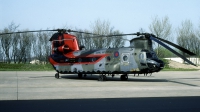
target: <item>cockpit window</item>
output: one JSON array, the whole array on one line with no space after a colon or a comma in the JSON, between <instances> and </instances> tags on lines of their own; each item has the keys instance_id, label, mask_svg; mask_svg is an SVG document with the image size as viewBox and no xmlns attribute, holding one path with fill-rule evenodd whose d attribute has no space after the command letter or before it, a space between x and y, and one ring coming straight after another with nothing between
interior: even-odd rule
<instances>
[{"instance_id":1,"label":"cockpit window","mask_svg":"<svg viewBox=\"0 0 200 112\"><path fill-rule=\"evenodd\" d=\"M152 54L150 53L146 53L147 58L152 58Z\"/></svg>"},{"instance_id":2,"label":"cockpit window","mask_svg":"<svg viewBox=\"0 0 200 112\"><path fill-rule=\"evenodd\" d=\"M153 59L158 59L158 58L155 52L151 50L148 50L145 49L141 50L141 52L145 52L146 54L146 58ZM142 55L141 54L140 59L142 59Z\"/></svg>"},{"instance_id":3,"label":"cockpit window","mask_svg":"<svg viewBox=\"0 0 200 112\"><path fill-rule=\"evenodd\" d=\"M152 53L152 57L155 59L157 59L158 58L156 54L157 53Z\"/></svg>"}]
</instances>

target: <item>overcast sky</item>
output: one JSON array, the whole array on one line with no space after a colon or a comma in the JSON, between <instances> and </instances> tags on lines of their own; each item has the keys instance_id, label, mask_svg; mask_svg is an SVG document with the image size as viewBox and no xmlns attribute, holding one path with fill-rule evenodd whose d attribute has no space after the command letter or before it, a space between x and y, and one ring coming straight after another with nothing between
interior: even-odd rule
<instances>
[{"instance_id":1,"label":"overcast sky","mask_svg":"<svg viewBox=\"0 0 200 112\"><path fill-rule=\"evenodd\" d=\"M162 18L168 16L174 28L180 26L181 22L187 19L192 21L196 28L200 23L200 0L0 0L0 30L6 27L12 22L21 26L17 29L25 29L34 30L51 28L62 28L66 26L71 28L86 29L90 29L91 24L97 19L109 21L114 28L124 33L133 33L139 31L140 28L143 28L146 32L150 32L149 30L149 26L155 16Z\"/></svg>"}]
</instances>

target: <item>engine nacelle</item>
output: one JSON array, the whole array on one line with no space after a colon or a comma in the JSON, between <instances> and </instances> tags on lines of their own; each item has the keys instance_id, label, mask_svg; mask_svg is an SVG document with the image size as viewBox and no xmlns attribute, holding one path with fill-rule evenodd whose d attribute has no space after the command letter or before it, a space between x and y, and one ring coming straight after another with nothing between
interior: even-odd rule
<instances>
[{"instance_id":1,"label":"engine nacelle","mask_svg":"<svg viewBox=\"0 0 200 112\"><path fill-rule=\"evenodd\" d=\"M53 50L55 52L66 53L70 51L73 51L66 45L65 45L58 47L54 47Z\"/></svg>"},{"instance_id":2,"label":"engine nacelle","mask_svg":"<svg viewBox=\"0 0 200 112\"><path fill-rule=\"evenodd\" d=\"M67 45L63 45L63 46L58 47L58 51L64 53L66 53L70 51L70 49Z\"/></svg>"},{"instance_id":3,"label":"engine nacelle","mask_svg":"<svg viewBox=\"0 0 200 112\"><path fill-rule=\"evenodd\" d=\"M71 51L75 51L79 50L79 46L76 38L74 35L72 35L65 33L55 33L50 39L51 42L52 40L52 54L57 53L67 53Z\"/></svg>"}]
</instances>

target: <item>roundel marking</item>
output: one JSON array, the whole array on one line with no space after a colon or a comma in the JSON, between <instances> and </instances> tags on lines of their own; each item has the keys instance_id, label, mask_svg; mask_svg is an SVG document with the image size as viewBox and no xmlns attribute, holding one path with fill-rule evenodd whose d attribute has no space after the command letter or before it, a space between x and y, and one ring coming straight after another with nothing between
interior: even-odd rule
<instances>
[{"instance_id":1,"label":"roundel marking","mask_svg":"<svg viewBox=\"0 0 200 112\"><path fill-rule=\"evenodd\" d=\"M119 56L119 52L117 51L114 52L114 57L118 58L117 57Z\"/></svg>"}]
</instances>

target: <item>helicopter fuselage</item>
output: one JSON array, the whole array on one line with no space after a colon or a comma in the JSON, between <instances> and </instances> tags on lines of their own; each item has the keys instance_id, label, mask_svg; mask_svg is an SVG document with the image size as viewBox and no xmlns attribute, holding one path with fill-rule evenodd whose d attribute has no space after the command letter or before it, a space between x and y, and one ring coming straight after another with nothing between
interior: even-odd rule
<instances>
[{"instance_id":1,"label":"helicopter fuselage","mask_svg":"<svg viewBox=\"0 0 200 112\"><path fill-rule=\"evenodd\" d=\"M112 74L116 73L121 74L125 74L146 73L151 73L160 71L164 66L164 63L156 57L153 51L151 52L147 50L142 50L137 48L129 47L123 47L121 48L115 48L87 50L80 50L68 52L67 54L57 54L55 53L49 56L49 60L52 65L57 72L65 74L78 73L85 73L100 74L98 73Z\"/></svg>"}]
</instances>

